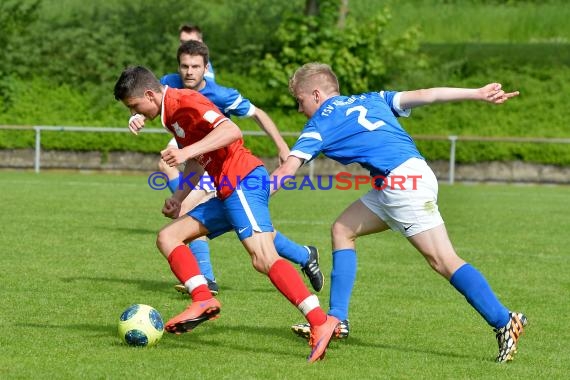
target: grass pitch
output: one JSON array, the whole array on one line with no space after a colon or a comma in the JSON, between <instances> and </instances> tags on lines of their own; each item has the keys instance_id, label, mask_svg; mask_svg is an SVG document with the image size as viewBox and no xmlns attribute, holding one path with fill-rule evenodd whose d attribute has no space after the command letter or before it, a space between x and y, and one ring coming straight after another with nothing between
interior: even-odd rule
<instances>
[{"instance_id":1,"label":"grass pitch","mask_svg":"<svg viewBox=\"0 0 570 380\"><path fill-rule=\"evenodd\" d=\"M390 231L358 240L358 275L351 306L351 338L332 342L325 360L310 366L304 361L309 352L307 343L290 332L289 326L304 319L274 288L266 278L253 270L246 253L232 232L211 242L213 264L220 285L221 317L179 337L165 333L158 345L149 349L131 348L121 344L116 332L119 315L131 303L145 303L156 307L166 321L186 306L188 300L171 288L176 282L154 244L157 230L167 221L159 211L168 193L150 190L146 176L63 173L0 172L0 244L1 248L0 378L99 379L103 378L242 379L449 378L474 378L563 379L570 373L567 318L570 287L568 216L570 209L570 188L562 186L470 185L440 186L440 207L457 252L484 274L497 294L507 307L525 312L530 322L514 362L502 366L493 362L498 347L491 329L447 282L431 271L419 254L400 236ZM271 204L274 223L282 232L300 243L316 245L321 251L321 266L328 280L331 267L329 226L342 209L359 196L357 191L295 191L277 193ZM328 282L319 297L326 310L328 306Z\"/></svg>"}]
</instances>

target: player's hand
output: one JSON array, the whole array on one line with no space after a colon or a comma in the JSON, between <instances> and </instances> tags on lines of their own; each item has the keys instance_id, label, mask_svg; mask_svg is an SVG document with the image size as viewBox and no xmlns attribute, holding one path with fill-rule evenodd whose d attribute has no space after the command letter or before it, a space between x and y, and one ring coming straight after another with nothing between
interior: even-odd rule
<instances>
[{"instance_id":1,"label":"player's hand","mask_svg":"<svg viewBox=\"0 0 570 380\"><path fill-rule=\"evenodd\" d=\"M172 197L167 199L166 198L162 211L163 214L167 217L174 219L178 218L178 217L180 213L181 203L176 199Z\"/></svg>"},{"instance_id":2,"label":"player's hand","mask_svg":"<svg viewBox=\"0 0 570 380\"><path fill-rule=\"evenodd\" d=\"M145 121L145 117L143 115L139 114L135 114L130 117L128 125L129 129L133 134L138 135L138 133L144 126Z\"/></svg>"},{"instance_id":3,"label":"player's hand","mask_svg":"<svg viewBox=\"0 0 570 380\"><path fill-rule=\"evenodd\" d=\"M185 150L172 147L169 147L161 152L161 156L164 161L171 167L175 167L187 161L188 157Z\"/></svg>"},{"instance_id":4,"label":"player's hand","mask_svg":"<svg viewBox=\"0 0 570 380\"><path fill-rule=\"evenodd\" d=\"M287 159L287 158L289 155L289 149L285 150L287 151L281 150L278 153L279 161L279 165L283 164Z\"/></svg>"},{"instance_id":5,"label":"player's hand","mask_svg":"<svg viewBox=\"0 0 570 380\"><path fill-rule=\"evenodd\" d=\"M508 93L502 90L502 85L499 83L491 83L479 89L483 100L495 104L501 104L505 102L511 98L519 95L519 91L516 91Z\"/></svg>"}]
</instances>

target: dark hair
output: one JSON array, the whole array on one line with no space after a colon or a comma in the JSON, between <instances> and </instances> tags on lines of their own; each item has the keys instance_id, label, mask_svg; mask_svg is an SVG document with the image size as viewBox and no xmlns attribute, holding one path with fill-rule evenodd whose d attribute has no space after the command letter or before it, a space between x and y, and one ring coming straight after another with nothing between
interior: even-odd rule
<instances>
[{"instance_id":1,"label":"dark hair","mask_svg":"<svg viewBox=\"0 0 570 380\"><path fill-rule=\"evenodd\" d=\"M202 42L194 40L190 40L181 44L178 49L177 54L177 60L180 65L180 59L181 55L186 54L192 56L202 56L204 61L204 66L208 65L209 57L209 50L207 46Z\"/></svg>"},{"instance_id":2,"label":"dark hair","mask_svg":"<svg viewBox=\"0 0 570 380\"><path fill-rule=\"evenodd\" d=\"M183 32L188 33L195 33L199 34L201 38L203 37L202 34L202 32L199 26L192 24L184 24L180 26L179 30L179 34Z\"/></svg>"},{"instance_id":3,"label":"dark hair","mask_svg":"<svg viewBox=\"0 0 570 380\"><path fill-rule=\"evenodd\" d=\"M124 69L116 83L114 89L114 95L115 99L121 101L133 97L142 97L145 91L149 89L158 92L162 90L162 86L154 74L147 68L140 66L130 66Z\"/></svg>"}]
</instances>

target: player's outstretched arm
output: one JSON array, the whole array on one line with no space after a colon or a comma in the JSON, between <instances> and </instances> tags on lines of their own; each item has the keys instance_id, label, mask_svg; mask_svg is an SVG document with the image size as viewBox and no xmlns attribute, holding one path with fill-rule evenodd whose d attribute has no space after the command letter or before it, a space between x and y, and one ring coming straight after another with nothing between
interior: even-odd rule
<instances>
[{"instance_id":1,"label":"player's outstretched arm","mask_svg":"<svg viewBox=\"0 0 570 380\"><path fill-rule=\"evenodd\" d=\"M273 121L266 112L261 109L256 107L254 113L252 117L263 131L272 139L274 143L278 150L279 163L281 164L286 161L290 151L288 146L279 132L277 127Z\"/></svg>"},{"instance_id":2,"label":"player's outstretched arm","mask_svg":"<svg viewBox=\"0 0 570 380\"><path fill-rule=\"evenodd\" d=\"M443 87L406 91L401 92L400 99L400 108L407 109L421 106L431 104L471 100L478 101L483 101L494 104L502 104L511 98L519 95L519 91L507 92L503 91L501 83L490 83L480 88L461 88Z\"/></svg>"},{"instance_id":3,"label":"player's outstretched arm","mask_svg":"<svg viewBox=\"0 0 570 380\"><path fill-rule=\"evenodd\" d=\"M287 160L271 173L270 178L272 183L270 191L271 195L277 191L288 179L292 179L296 173L298 169L302 166L303 160L297 157L293 156L288 156Z\"/></svg>"}]
</instances>

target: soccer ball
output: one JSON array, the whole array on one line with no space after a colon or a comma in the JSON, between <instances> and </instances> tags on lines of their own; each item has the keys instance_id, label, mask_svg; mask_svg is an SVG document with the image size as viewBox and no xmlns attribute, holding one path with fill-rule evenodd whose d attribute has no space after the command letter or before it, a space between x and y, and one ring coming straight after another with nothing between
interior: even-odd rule
<instances>
[{"instance_id":1,"label":"soccer ball","mask_svg":"<svg viewBox=\"0 0 570 380\"><path fill-rule=\"evenodd\" d=\"M130 346L152 346L160 340L164 331L164 324L161 316L155 308L144 304L134 304L130 306L121 314L118 326L118 333L121 340Z\"/></svg>"}]
</instances>

